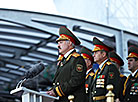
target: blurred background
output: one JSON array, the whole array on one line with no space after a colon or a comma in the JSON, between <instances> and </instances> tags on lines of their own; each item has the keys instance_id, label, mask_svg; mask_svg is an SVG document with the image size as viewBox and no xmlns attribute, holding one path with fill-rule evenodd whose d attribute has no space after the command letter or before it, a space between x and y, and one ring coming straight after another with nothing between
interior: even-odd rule
<instances>
[{"instance_id":1,"label":"blurred background","mask_svg":"<svg viewBox=\"0 0 138 102\"><path fill-rule=\"evenodd\" d=\"M76 47L78 53L80 49L83 45L84 46L91 50L93 49L93 45L92 40L94 36L95 36L108 45L114 48L117 53L121 56L124 61L124 65L121 69L121 73L127 76L131 73L127 70L127 62L126 58L128 54L127 51L130 45L138 46L138 0L1 0L0 7L0 69L0 102L20 102L21 98L16 96L10 95L10 91L14 89L19 81L24 78L25 72L30 69L25 65L33 65L42 60L45 64L45 69L37 76L31 79L27 80L24 84L25 87L38 91L44 91L51 87L54 74L56 70L57 59L58 55L57 44L55 41L58 37L58 33L59 27L64 26L68 27L81 41L81 45ZM94 64L94 68L96 69L98 65Z\"/></svg>"}]
</instances>

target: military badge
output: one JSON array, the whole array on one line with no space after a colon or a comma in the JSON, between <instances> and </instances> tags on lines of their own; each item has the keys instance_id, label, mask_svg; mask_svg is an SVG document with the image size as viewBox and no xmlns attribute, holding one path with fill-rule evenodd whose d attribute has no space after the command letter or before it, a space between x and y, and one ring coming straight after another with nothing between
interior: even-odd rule
<instances>
[{"instance_id":1,"label":"military badge","mask_svg":"<svg viewBox=\"0 0 138 102\"><path fill-rule=\"evenodd\" d=\"M101 82L97 81L96 84L101 84Z\"/></svg>"},{"instance_id":2,"label":"military badge","mask_svg":"<svg viewBox=\"0 0 138 102\"><path fill-rule=\"evenodd\" d=\"M85 84L85 88L88 88L88 84Z\"/></svg>"},{"instance_id":3,"label":"military badge","mask_svg":"<svg viewBox=\"0 0 138 102\"><path fill-rule=\"evenodd\" d=\"M83 65L79 64L77 64L76 69L78 72L82 72L83 70Z\"/></svg>"},{"instance_id":4,"label":"military badge","mask_svg":"<svg viewBox=\"0 0 138 102\"><path fill-rule=\"evenodd\" d=\"M101 86L100 85L96 85L96 88L100 88Z\"/></svg>"},{"instance_id":5,"label":"military badge","mask_svg":"<svg viewBox=\"0 0 138 102\"><path fill-rule=\"evenodd\" d=\"M100 76L96 77L102 79L105 78L105 75L99 75Z\"/></svg>"},{"instance_id":6,"label":"military badge","mask_svg":"<svg viewBox=\"0 0 138 102\"><path fill-rule=\"evenodd\" d=\"M101 88L104 88L104 85L101 85Z\"/></svg>"},{"instance_id":7,"label":"military badge","mask_svg":"<svg viewBox=\"0 0 138 102\"><path fill-rule=\"evenodd\" d=\"M109 72L109 78L112 79L114 78L114 73L113 72Z\"/></svg>"}]
</instances>

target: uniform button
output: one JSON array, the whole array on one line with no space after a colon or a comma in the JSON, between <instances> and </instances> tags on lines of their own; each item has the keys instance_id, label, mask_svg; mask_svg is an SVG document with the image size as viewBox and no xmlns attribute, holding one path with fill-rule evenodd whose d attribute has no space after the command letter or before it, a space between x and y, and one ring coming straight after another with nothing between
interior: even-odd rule
<instances>
[{"instance_id":1,"label":"uniform button","mask_svg":"<svg viewBox=\"0 0 138 102\"><path fill-rule=\"evenodd\" d=\"M59 82L57 82L57 85L59 85Z\"/></svg>"},{"instance_id":2,"label":"uniform button","mask_svg":"<svg viewBox=\"0 0 138 102\"><path fill-rule=\"evenodd\" d=\"M55 86L55 83L52 84Z\"/></svg>"},{"instance_id":3,"label":"uniform button","mask_svg":"<svg viewBox=\"0 0 138 102\"><path fill-rule=\"evenodd\" d=\"M127 101L131 100L129 99L128 97Z\"/></svg>"},{"instance_id":4,"label":"uniform button","mask_svg":"<svg viewBox=\"0 0 138 102\"><path fill-rule=\"evenodd\" d=\"M93 92L90 93L93 95Z\"/></svg>"},{"instance_id":5,"label":"uniform button","mask_svg":"<svg viewBox=\"0 0 138 102\"><path fill-rule=\"evenodd\" d=\"M93 92L96 93L96 91Z\"/></svg>"}]
</instances>

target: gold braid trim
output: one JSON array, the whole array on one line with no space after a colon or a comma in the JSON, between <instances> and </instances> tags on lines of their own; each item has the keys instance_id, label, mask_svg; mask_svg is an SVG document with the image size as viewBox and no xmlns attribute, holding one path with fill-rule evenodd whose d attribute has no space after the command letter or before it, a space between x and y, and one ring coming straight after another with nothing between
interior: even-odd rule
<instances>
[{"instance_id":1,"label":"gold braid trim","mask_svg":"<svg viewBox=\"0 0 138 102\"><path fill-rule=\"evenodd\" d=\"M111 62L107 62L102 66L101 71L104 69L106 64L111 65L109 64L113 64ZM99 72L100 68L99 67L95 74L93 79L95 79L98 72Z\"/></svg>"},{"instance_id":2,"label":"gold braid trim","mask_svg":"<svg viewBox=\"0 0 138 102\"><path fill-rule=\"evenodd\" d=\"M126 86L126 85L130 76L131 75L129 75L124 84L123 96L124 94L125 96ZM138 71L135 77L136 79L138 76Z\"/></svg>"},{"instance_id":3,"label":"gold braid trim","mask_svg":"<svg viewBox=\"0 0 138 102\"><path fill-rule=\"evenodd\" d=\"M124 77L126 75L120 74L120 77Z\"/></svg>"},{"instance_id":4,"label":"gold braid trim","mask_svg":"<svg viewBox=\"0 0 138 102\"><path fill-rule=\"evenodd\" d=\"M75 52L71 55L75 57L77 57L81 55L76 52Z\"/></svg>"},{"instance_id":5,"label":"gold braid trim","mask_svg":"<svg viewBox=\"0 0 138 102\"><path fill-rule=\"evenodd\" d=\"M129 75L124 84L123 97L125 95L126 87L127 82L130 76L131 75Z\"/></svg>"},{"instance_id":6,"label":"gold braid trim","mask_svg":"<svg viewBox=\"0 0 138 102\"><path fill-rule=\"evenodd\" d=\"M75 52L71 54L67 57L66 61L67 61L72 57L70 56L77 57L81 55L76 52Z\"/></svg>"},{"instance_id":7,"label":"gold braid trim","mask_svg":"<svg viewBox=\"0 0 138 102\"><path fill-rule=\"evenodd\" d=\"M92 76L95 74L92 72L88 73L90 74L86 74L88 75L84 78L87 79L89 75Z\"/></svg>"},{"instance_id":8,"label":"gold braid trim","mask_svg":"<svg viewBox=\"0 0 138 102\"><path fill-rule=\"evenodd\" d=\"M61 61L62 60L64 56L63 55L59 55L58 59L57 60L57 61Z\"/></svg>"},{"instance_id":9,"label":"gold braid trim","mask_svg":"<svg viewBox=\"0 0 138 102\"><path fill-rule=\"evenodd\" d=\"M56 89L57 94L61 97L62 95L59 90L57 86L55 89Z\"/></svg>"},{"instance_id":10,"label":"gold braid trim","mask_svg":"<svg viewBox=\"0 0 138 102\"><path fill-rule=\"evenodd\" d=\"M59 88L63 96L64 95L65 97L65 95L62 90L60 86L59 87Z\"/></svg>"}]
</instances>

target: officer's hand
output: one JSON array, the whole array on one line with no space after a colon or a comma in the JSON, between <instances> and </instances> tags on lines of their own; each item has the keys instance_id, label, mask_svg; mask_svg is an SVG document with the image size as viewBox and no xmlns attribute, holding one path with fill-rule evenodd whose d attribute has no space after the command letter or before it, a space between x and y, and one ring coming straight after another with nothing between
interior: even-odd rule
<instances>
[{"instance_id":1,"label":"officer's hand","mask_svg":"<svg viewBox=\"0 0 138 102\"><path fill-rule=\"evenodd\" d=\"M48 95L56 97L56 95L53 90L48 91L46 92Z\"/></svg>"}]
</instances>

